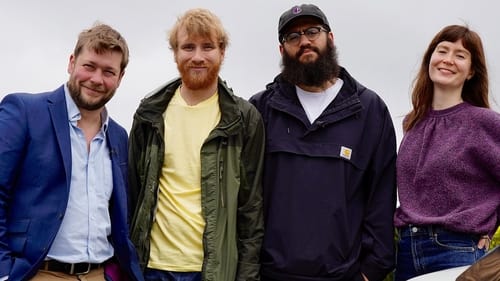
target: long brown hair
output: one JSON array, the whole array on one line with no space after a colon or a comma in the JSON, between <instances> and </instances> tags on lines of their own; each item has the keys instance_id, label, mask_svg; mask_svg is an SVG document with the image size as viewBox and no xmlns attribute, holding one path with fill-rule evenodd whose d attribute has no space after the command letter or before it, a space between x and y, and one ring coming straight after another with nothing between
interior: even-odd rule
<instances>
[{"instance_id":1,"label":"long brown hair","mask_svg":"<svg viewBox=\"0 0 500 281\"><path fill-rule=\"evenodd\" d=\"M444 41L453 42L461 40L463 45L471 54L471 70L473 74L472 78L465 81L461 95L463 100L473 105L480 107L489 108L488 93L489 93L488 84L488 77L485 56L481 39L477 33L471 30L467 26L455 25L451 25L445 27L435 35L428 47L423 57L419 72L413 81L412 100L413 110L407 114L403 123L403 129L405 132L409 130L418 123L431 108L433 96L433 83L429 75L429 65L432 54L439 43Z\"/></svg>"}]
</instances>

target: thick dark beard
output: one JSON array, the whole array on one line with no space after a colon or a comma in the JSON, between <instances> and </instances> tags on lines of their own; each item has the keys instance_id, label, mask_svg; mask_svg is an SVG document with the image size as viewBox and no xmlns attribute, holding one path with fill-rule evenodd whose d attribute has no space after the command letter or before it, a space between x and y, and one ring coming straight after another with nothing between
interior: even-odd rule
<instances>
[{"instance_id":1,"label":"thick dark beard","mask_svg":"<svg viewBox=\"0 0 500 281\"><path fill-rule=\"evenodd\" d=\"M113 91L99 100L99 101L94 103L90 103L85 100L84 99L81 94L81 86L77 85L77 81L70 80L67 84L70 95L78 108L90 111L98 110L104 106L114 95L115 91Z\"/></svg>"},{"instance_id":2,"label":"thick dark beard","mask_svg":"<svg viewBox=\"0 0 500 281\"><path fill-rule=\"evenodd\" d=\"M340 67L338 63L336 48L330 40L326 48L322 53L317 47L307 46L301 48L295 57L293 57L285 51L283 53L281 66L282 68L282 77L289 82L295 85L316 86L314 87L322 86L327 81L337 77L340 71ZM298 59L306 48L310 48L318 54L318 58L314 62L308 63L302 63Z\"/></svg>"}]
</instances>

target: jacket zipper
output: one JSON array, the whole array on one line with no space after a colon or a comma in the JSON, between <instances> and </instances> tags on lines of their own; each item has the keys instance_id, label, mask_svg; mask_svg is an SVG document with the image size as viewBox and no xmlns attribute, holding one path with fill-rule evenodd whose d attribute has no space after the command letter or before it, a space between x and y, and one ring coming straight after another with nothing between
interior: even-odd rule
<instances>
[{"instance_id":1,"label":"jacket zipper","mask_svg":"<svg viewBox=\"0 0 500 281\"><path fill-rule=\"evenodd\" d=\"M220 195L221 205L222 208L225 208L225 195L224 197L225 190L223 178L224 176L224 162L221 156L222 152L223 154L224 145L225 147L227 143L228 142L224 139L219 142L218 155L218 173L219 171L218 179L219 183L218 183Z\"/></svg>"},{"instance_id":2,"label":"jacket zipper","mask_svg":"<svg viewBox=\"0 0 500 281\"><path fill-rule=\"evenodd\" d=\"M220 190L221 204L222 208L225 208L225 201L224 192L224 188L222 184L223 180L223 163L221 159L219 162L220 167L219 174L219 186L221 187Z\"/></svg>"}]
</instances>

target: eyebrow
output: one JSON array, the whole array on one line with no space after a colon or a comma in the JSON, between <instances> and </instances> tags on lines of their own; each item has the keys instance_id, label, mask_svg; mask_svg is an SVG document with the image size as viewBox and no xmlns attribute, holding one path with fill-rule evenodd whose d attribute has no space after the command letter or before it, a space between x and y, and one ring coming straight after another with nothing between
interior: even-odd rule
<instances>
[{"instance_id":1,"label":"eyebrow","mask_svg":"<svg viewBox=\"0 0 500 281\"><path fill-rule=\"evenodd\" d=\"M464 53L470 55L471 55L470 51L469 51L463 47L457 50L455 50L455 52ZM436 48L437 49L443 49L450 50L451 48L450 46L444 45L440 45L438 44Z\"/></svg>"}]
</instances>

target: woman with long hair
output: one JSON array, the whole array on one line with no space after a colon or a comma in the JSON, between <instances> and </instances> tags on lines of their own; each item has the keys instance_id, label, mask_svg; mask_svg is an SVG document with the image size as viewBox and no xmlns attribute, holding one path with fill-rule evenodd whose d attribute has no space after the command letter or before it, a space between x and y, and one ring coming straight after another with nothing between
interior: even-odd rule
<instances>
[{"instance_id":1,"label":"woman with long hair","mask_svg":"<svg viewBox=\"0 0 500 281\"><path fill-rule=\"evenodd\" d=\"M438 32L429 45L413 85L412 100L413 107L403 121L404 136L400 146L397 162L397 180L400 205L395 214L395 225L398 231L398 250L395 280L404 280L427 273L453 267L472 264L486 253L492 235L500 224L500 114L490 109L488 98L488 78L485 55L479 35L465 26L451 24Z\"/></svg>"}]
</instances>

